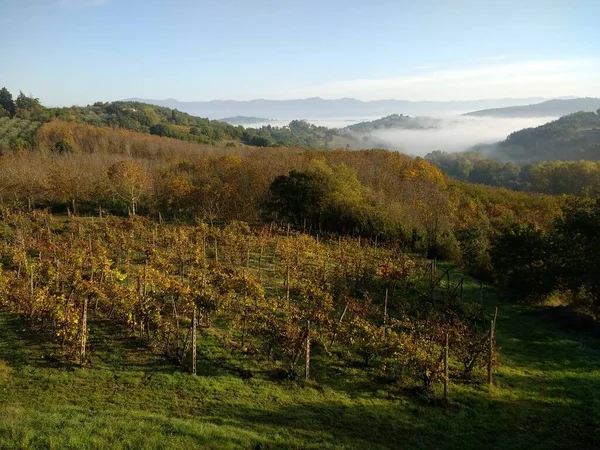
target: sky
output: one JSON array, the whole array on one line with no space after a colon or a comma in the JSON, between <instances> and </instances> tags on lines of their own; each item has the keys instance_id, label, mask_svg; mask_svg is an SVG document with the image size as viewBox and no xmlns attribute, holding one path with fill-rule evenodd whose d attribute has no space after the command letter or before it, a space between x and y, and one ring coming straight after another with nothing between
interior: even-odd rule
<instances>
[{"instance_id":1,"label":"sky","mask_svg":"<svg viewBox=\"0 0 600 450\"><path fill-rule=\"evenodd\" d=\"M393 99L422 100L461 100L534 97L600 96L600 1L596 0L410 0L203 0L0 0L0 83L16 95L20 89L50 106L92 103L133 97L193 101L220 99L248 100L257 98L282 99L315 97L332 98L352 97L364 100Z\"/></svg>"}]
</instances>

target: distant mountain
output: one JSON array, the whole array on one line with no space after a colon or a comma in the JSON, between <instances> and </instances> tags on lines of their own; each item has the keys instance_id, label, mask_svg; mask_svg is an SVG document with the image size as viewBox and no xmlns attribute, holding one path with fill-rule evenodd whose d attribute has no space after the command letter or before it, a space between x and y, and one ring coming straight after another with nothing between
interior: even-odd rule
<instances>
[{"instance_id":1,"label":"distant mountain","mask_svg":"<svg viewBox=\"0 0 600 450\"><path fill-rule=\"evenodd\" d=\"M280 120L289 120L303 118L381 117L398 113L421 116L457 115L478 109L495 108L532 104L546 100L542 98L480 100L466 101L424 101L416 102L404 100L382 100L365 102L353 98L331 99L314 98L285 100L268 100L260 99L247 101L219 100L200 102L185 102L172 99L161 100L136 98L125 100L147 103L179 110L194 115L216 119L223 117L248 116L257 117L269 117Z\"/></svg>"},{"instance_id":2,"label":"distant mountain","mask_svg":"<svg viewBox=\"0 0 600 450\"><path fill-rule=\"evenodd\" d=\"M556 99L534 104L480 110L464 114L467 116L480 116L491 117L514 118L545 117L558 117L574 113L580 111L592 112L600 109L600 99L596 98L576 98L574 99Z\"/></svg>"},{"instance_id":3,"label":"distant mountain","mask_svg":"<svg viewBox=\"0 0 600 450\"><path fill-rule=\"evenodd\" d=\"M249 125L270 122L274 121L271 119L264 118L249 116L236 116L234 117L230 117L218 119L218 121L227 123L234 126L243 125Z\"/></svg>"}]
</instances>

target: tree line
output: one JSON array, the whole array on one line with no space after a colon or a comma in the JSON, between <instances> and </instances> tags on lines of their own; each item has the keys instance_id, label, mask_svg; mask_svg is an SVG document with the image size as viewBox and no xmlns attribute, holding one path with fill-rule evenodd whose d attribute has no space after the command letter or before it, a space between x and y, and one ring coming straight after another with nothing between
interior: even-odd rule
<instances>
[{"instance_id":1,"label":"tree line","mask_svg":"<svg viewBox=\"0 0 600 450\"><path fill-rule=\"evenodd\" d=\"M519 190L530 191L552 194L570 194L577 195L586 190L592 192L600 187L600 161L544 161L533 164L518 165L511 161L505 162L487 158L479 151L472 151L456 153L448 153L440 151L435 151L425 156L426 160L439 167L443 172L456 179L473 183L479 183Z\"/></svg>"},{"instance_id":2,"label":"tree line","mask_svg":"<svg viewBox=\"0 0 600 450\"><path fill-rule=\"evenodd\" d=\"M591 196L571 197L562 208L562 214L557 217L549 228L543 229L530 225L516 223L506 227L496 238L491 249L493 265L499 283L523 299L534 301L544 300L551 295L561 302L593 314L596 320L600 319L600 278L596 272L600 261L600 196Z\"/></svg>"},{"instance_id":3,"label":"tree line","mask_svg":"<svg viewBox=\"0 0 600 450\"><path fill-rule=\"evenodd\" d=\"M337 137L339 147L348 144L352 139L348 137L342 138L337 130L316 126L300 120L291 121L287 126L275 127L268 125L257 129L230 125L224 122L194 116L174 109L132 101L97 102L92 105L51 108L44 107L37 98L20 93L16 100L6 88L1 88L0 93L0 119L4 117L28 120L38 124L56 120L79 123L99 127L109 127L149 134L203 144L217 144L233 146L243 146L276 147L330 148ZM21 148L36 148L36 141L13 142L8 135L4 138L0 129L0 151L13 150ZM67 152L71 149L64 144L60 149ZM19 123L13 123L10 127L18 127Z\"/></svg>"}]
</instances>

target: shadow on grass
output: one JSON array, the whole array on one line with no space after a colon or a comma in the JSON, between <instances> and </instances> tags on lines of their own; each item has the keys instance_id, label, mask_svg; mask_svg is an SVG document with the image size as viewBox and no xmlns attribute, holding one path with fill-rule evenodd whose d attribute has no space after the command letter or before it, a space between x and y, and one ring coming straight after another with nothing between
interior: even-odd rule
<instances>
[{"instance_id":1,"label":"shadow on grass","mask_svg":"<svg viewBox=\"0 0 600 450\"><path fill-rule=\"evenodd\" d=\"M61 352L60 346L52 340L53 337L48 333L41 333L28 325L27 322L18 316L0 309L0 358L12 366L17 367L29 366L54 368L59 367L74 367L73 363L66 360L60 356Z\"/></svg>"}]
</instances>

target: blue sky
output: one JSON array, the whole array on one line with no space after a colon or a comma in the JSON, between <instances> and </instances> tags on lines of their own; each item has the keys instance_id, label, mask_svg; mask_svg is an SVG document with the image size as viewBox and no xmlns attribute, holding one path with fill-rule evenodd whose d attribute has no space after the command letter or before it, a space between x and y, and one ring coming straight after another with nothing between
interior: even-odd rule
<instances>
[{"instance_id":1,"label":"blue sky","mask_svg":"<svg viewBox=\"0 0 600 450\"><path fill-rule=\"evenodd\" d=\"M80 104L134 97L188 100L321 97L328 98L353 97L365 100L392 98L415 100L448 100L545 96L600 96L600 0L447 0L443 1L329 0L205 0L0 0L0 83L16 93L20 89L51 105Z\"/></svg>"}]
</instances>

